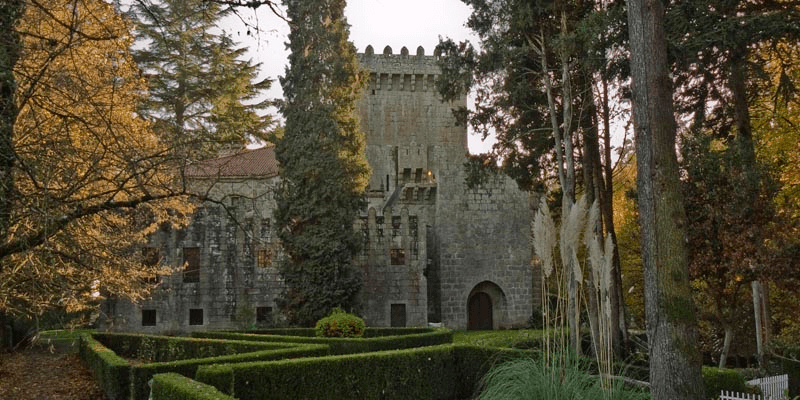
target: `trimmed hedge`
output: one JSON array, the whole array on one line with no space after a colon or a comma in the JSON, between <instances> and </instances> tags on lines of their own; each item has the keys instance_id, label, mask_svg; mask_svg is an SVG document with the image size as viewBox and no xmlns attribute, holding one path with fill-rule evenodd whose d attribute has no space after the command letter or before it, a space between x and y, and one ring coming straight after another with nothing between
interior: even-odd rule
<instances>
[{"instance_id":1,"label":"trimmed hedge","mask_svg":"<svg viewBox=\"0 0 800 400\"><path fill-rule=\"evenodd\" d=\"M248 343L238 341L164 337L151 337L158 340L170 339L173 347L182 344L203 354L208 350L202 350L209 346L219 349L236 349L249 352L216 356L137 365L131 365L97 340L87 335L87 342L91 340L92 346L81 346L81 355L89 364L108 397L112 399L147 399L149 392L149 381L156 373L175 372L188 377L194 376L199 365L275 360L304 357L323 356L330 353L328 346L317 344L300 344L253 342ZM144 335L118 334L94 334L107 340L113 338L112 342L122 346L123 350L137 354L135 344L143 341L125 339L141 339ZM169 354L186 354L193 350L185 350ZM152 354L163 354L157 351Z\"/></svg>"},{"instance_id":2,"label":"trimmed hedge","mask_svg":"<svg viewBox=\"0 0 800 400\"><path fill-rule=\"evenodd\" d=\"M759 389L747 384L745 379L739 370L702 366L702 374L705 391L705 399L718 399L722 390L744 393L760 393Z\"/></svg>"},{"instance_id":3,"label":"trimmed hedge","mask_svg":"<svg viewBox=\"0 0 800 400\"><path fill-rule=\"evenodd\" d=\"M214 357L258 351L292 347L285 344L278 343L250 342L182 337L161 336L129 333L94 333L92 337L122 357L136 359L145 362L168 362L181 360Z\"/></svg>"},{"instance_id":4,"label":"trimmed hedge","mask_svg":"<svg viewBox=\"0 0 800 400\"><path fill-rule=\"evenodd\" d=\"M364 336L365 324L363 319L354 314L344 312L336 306L329 315L317 321L315 327L315 332L317 337L339 337L360 338Z\"/></svg>"},{"instance_id":5,"label":"trimmed hedge","mask_svg":"<svg viewBox=\"0 0 800 400\"><path fill-rule=\"evenodd\" d=\"M103 390L107 398L111 400L124 400L129 398L130 394L130 364L124 359L93 338L90 333L85 333L80 335L79 347L79 354L82 360L88 365L99 385Z\"/></svg>"},{"instance_id":6,"label":"trimmed hedge","mask_svg":"<svg viewBox=\"0 0 800 400\"><path fill-rule=\"evenodd\" d=\"M444 329L437 329L424 332L399 336L382 336L367 338L329 338L298 336L271 335L248 333L224 332L192 332L193 337L251 341L279 342L284 343L303 343L324 344L330 346L331 354L349 354L430 346L452 343L452 332Z\"/></svg>"},{"instance_id":7,"label":"trimmed hedge","mask_svg":"<svg viewBox=\"0 0 800 400\"><path fill-rule=\"evenodd\" d=\"M388 336L395 336L436 332L442 328L408 328L386 327L366 327L363 338L368 338ZM268 329L261 329L242 331L226 331L229 333L256 334L263 335L297 336L306 337L316 337L316 333L314 328L272 328Z\"/></svg>"},{"instance_id":8,"label":"trimmed hedge","mask_svg":"<svg viewBox=\"0 0 800 400\"><path fill-rule=\"evenodd\" d=\"M184 360L169 362L137 365L132 367L130 371L131 393L131 399L138 400L146 400L148 393L148 382L156 373L175 372L188 377L194 377L199 366L205 365L246 362L277 360L318 356L325 356L329 354L329 349L326 345L300 344L289 348L269 350L223 356Z\"/></svg>"},{"instance_id":9,"label":"trimmed hedge","mask_svg":"<svg viewBox=\"0 0 800 400\"><path fill-rule=\"evenodd\" d=\"M176 373L164 373L153 376L153 383L152 400L234 400L235 399L220 392L212 386L206 385L185 377Z\"/></svg>"},{"instance_id":10,"label":"trimmed hedge","mask_svg":"<svg viewBox=\"0 0 800 400\"><path fill-rule=\"evenodd\" d=\"M495 362L513 357L530 356L535 352L503 349L483 349L471 346L446 344L435 346L411 349L288 360L203 366L198 369L196 379L214 386L222 392L243 400L272 399L446 399L471 397L479 387L480 380Z\"/></svg>"}]
</instances>

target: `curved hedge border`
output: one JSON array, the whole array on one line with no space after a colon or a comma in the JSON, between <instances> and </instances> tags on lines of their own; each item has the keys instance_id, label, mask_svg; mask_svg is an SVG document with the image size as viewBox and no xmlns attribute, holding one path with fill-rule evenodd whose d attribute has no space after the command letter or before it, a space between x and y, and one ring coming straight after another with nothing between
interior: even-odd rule
<instances>
[{"instance_id":1,"label":"curved hedge border","mask_svg":"<svg viewBox=\"0 0 800 400\"><path fill-rule=\"evenodd\" d=\"M495 362L521 356L534 356L536 352L506 349L484 349L473 346L446 344L421 348L276 361L203 366L199 368L195 379L214 386L222 392L243 400L276 399L423 399L439 399L470 398L479 388L481 378Z\"/></svg>"},{"instance_id":2,"label":"curved hedge border","mask_svg":"<svg viewBox=\"0 0 800 400\"><path fill-rule=\"evenodd\" d=\"M268 334L260 333L266 331L255 331L251 333L225 332L193 332L192 337L250 341L256 341L290 343L303 343L324 344L330 346L331 354L349 354L401 349L438 345L452 343L453 332L445 329L427 329L422 333L417 333L393 336L376 336L364 338L334 338L312 337L301 335L293 336ZM397 330L387 330L386 334ZM379 333L373 329L373 334Z\"/></svg>"},{"instance_id":3,"label":"curved hedge border","mask_svg":"<svg viewBox=\"0 0 800 400\"><path fill-rule=\"evenodd\" d=\"M92 337L122 357L132 358L146 362L168 362L191 359L214 357L258 351L289 348L293 346L282 343L251 342L226 340L163 336L131 333L93 333Z\"/></svg>"},{"instance_id":4,"label":"curved hedge border","mask_svg":"<svg viewBox=\"0 0 800 400\"><path fill-rule=\"evenodd\" d=\"M90 333L80 334L79 349L79 354L82 360L86 363L108 399L114 400L121 399L127 399L130 395L130 371L131 365L124 359L93 338Z\"/></svg>"},{"instance_id":5,"label":"curved hedge border","mask_svg":"<svg viewBox=\"0 0 800 400\"><path fill-rule=\"evenodd\" d=\"M164 373L153 376L153 383L152 400L235 400L233 397L225 395L212 386L207 385L193 380L176 373Z\"/></svg>"},{"instance_id":6,"label":"curved hedge border","mask_svg":"<svg viewBox=\"0 0 800 400\"><path fill-rule=\"evenodd\" d=\"M156 373L175 372L185 376L194 376L200 365L258 361L263 361L316 356L324 356L330 353L329 347L322 344L303 344L252 342L222 340L149 336L155 340L168 340L171 346L187 345L191 347L212 345L240 349L247 352L210 357L196 358L137 365L132 365L94 338L97 337L107 339L112 336L116 345L130 338L132 344L140 341L145 335L123 334L105 334L83 335L81 354L95 374L107 397L111 399L128 399L143 400L148 398L149 390L148 382ZM135 346L129 343L122 351L131 351Z\"/></svg>"}]
</instances>

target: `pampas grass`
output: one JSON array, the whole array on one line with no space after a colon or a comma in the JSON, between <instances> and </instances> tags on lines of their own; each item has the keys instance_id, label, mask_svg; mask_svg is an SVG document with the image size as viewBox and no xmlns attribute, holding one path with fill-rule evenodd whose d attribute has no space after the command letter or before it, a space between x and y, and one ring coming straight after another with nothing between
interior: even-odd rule
<instances>
[{"instance_id":1,"label":"pampas grass","mask_svg":"<svg viewBox=\"0 0 800 400\"><path fill-rule=\"evenodd\" d=\"M545 277L549 277L552 273L553 269L553 250L556 245L556 230L555 225L550 215L550 210L547 203L546 196L542 196L539 207L533 222L533 244L535 252L541 260Z\"/></svg>"},{"instance_id":2,"label":"pampas grass","mask_svg":"<svg viewBox=\"0 0 800 400\"><path fill-rule=\"evenodd\" d=\"M621 381L614 381L609 387L604 387L596 376L592 376L576 362L570 359L565 360L562 364L555 364L547 363L542 359L522 358L503 363L492 369L484 379L485 388L478 398L482 400L571 400L578 399L629 400L642 400L649 399L649 395L640 391L624 388Z\"/></svg>"}]
</instances>

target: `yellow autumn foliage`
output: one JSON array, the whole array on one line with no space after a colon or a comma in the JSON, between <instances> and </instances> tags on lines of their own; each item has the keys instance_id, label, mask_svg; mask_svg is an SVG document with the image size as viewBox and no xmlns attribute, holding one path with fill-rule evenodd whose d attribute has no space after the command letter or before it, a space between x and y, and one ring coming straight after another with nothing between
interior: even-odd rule
<instances>
[{"instance_id":1,"label":"yellow autumn foliage","mask_svg":"<svg viewBox=\"0 0 800 400\"><path fill-rule=\"evenodd\" d=\"M28 3L18 29L21 41L20 58L15 68L19 114L14 126L14 146L17 160L14 178L15 190L10 225L4 245L20 244L20 249L4 257L0 277L0 311L15 314L33 314L54 306L73 311L96 305L99 293L137 299L148 294L154 274L167 273L158 266L143 265L141 248L150 234L166 223L180 228L186 224L193 208L186 197L180 195L183 186L176 175L171 153L135 111L142 95L146 95L146 84L129 52L132 41L129 24L114 9L113 5L101 0L40 0Z\"/></svg>"}]
</instances>

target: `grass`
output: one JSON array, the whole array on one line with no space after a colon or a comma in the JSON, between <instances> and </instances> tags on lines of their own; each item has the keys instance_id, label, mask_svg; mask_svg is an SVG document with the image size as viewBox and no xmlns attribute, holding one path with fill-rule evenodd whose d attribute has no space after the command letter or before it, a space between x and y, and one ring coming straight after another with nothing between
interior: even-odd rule
<instances>
[{"instance_id":1,"label":"grass","mask_svg":"<svg viewBox=\"0 0 800 400\"><path fill-rule=\"evenodd\" d=\"M39 332L39 335L35 342L36 345L46 346L52 349L57 348L68 352L73 351L77 351L77 346L79 335L82 333L93 332L93 329L59 329L57 330L49 330Z\"/></svg>"},{"instance_id":2,"label":"grass","mask_svg":"<svg viewBox=\"0 0 800 400\"><path fill-rule=\"evenodd\" d=\"M467 344L481 347L510 348L530 349L531 348L540 348L542 334L542 330L524 330L508 330L474 331L454 331L453 342L457 344Z\"/></svg>"}]
</instances>

